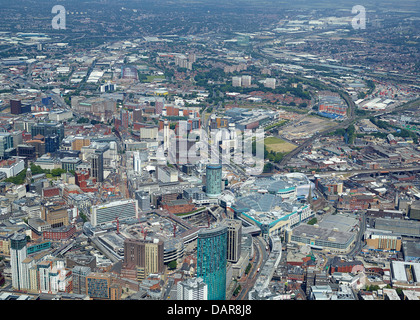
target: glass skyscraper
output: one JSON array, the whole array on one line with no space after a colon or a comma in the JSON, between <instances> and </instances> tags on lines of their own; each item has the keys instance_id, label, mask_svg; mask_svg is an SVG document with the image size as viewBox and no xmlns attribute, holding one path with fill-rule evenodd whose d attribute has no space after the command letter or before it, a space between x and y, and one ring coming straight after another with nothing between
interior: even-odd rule
<instances>
[{"instance_id":1,"label":"glass skyscraper","mask_svg":"<svg viewBox=\"0 0 420 320\"><path fill-rule=\"evenodd\" d=\"M207 165L206 170L206 193L208 197L213 198L214 198L220 195L222 191L222 166L221 164L217 164L215 165Z\"/></svg>"},{"instance_id":2,"label":"glass skyscraper","mask_svg":"<svg viewBox=\"0 0 420 320\"><path fill-rule=\"evenodd\" d=\"M10 239L10 259L12 275L12 287L17 290L21 290L23 287L23 280L25 277L24 273L24 269L22 268L22 264L23 260L27 257L27 240L25 234L14 234Z\"/></svg>"},{"instance_id":3,"label":"glass skyscraper","mask_svg":"<svg viewBox=\"0 0 420 320\"><path fill-rule=\"evenodd\" d=\"M199 232L197 242L197 277L201 277L208 287L208 300L225 300L226 296L226 278L227 256L227 244L228 226L216 226L218 227L207 229L203 229Z\"/></svg>"},{"instance_id":4,"label":"glass skyscraper","mask_svg":"<svg viewBox=\"0 0 420 320\"><path fill-rule=\"evenodd\" d=\"M103 154L100 150L96 150L94 154L92 154L91 159L91 176L95 178L96 178L97 182L103 182Z\"/></svg>"}]
</instances>

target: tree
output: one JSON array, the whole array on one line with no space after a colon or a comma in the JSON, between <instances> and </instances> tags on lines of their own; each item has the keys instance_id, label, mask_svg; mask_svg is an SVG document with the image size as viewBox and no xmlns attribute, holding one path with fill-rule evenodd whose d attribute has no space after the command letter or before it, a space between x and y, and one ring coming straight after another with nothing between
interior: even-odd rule
<instances>
[{"instance_id":1,"label":"tree","mask_svg":"<svg viewBox=\"0 0 420 320\"><path fill-rule=\"evenodd\" d=\"M273 169L273 164L269 162L264 164L263 172L266 173L270 173Z\"/></svg>"},{"instance_id":2,"label":"tree","mask_svg":"<svg viewBox=\"0 0 420 320\"><path fill-rule=\"evenodd\" d=\"M169 270L173 270L176 269L177 265L177 261L175 260L174 260L170 262L169 261L168 266Z\"/></svg>"},{"instance_id":3,"label":"tree","mask_svg":"<svg viewBox=\"0 0 420 320\"><path fill-rule=\"evenodd\" d=\"M313 225L317 223L317 218L311 218L313 219L309 220L307 224L309 225Z\"/></svg>"},{"instance_id":4,"label":"tree","mask_svg":"<svg viewBox=\"0 0 420 320\"><path fill-rule=\"evenodd\" d=\"M236 288L233 293L234 296L237 296L241 290L242 289L240 283Z\"/></svg>"},{"instance_id":5,"label":"tree","mask_svg":"<svg viewBox=\"0 0 420 320\"><path fill-rule=\"evenodd\" d=\"M57 168L56 169L52 169L51 171L51 175L55 177L61 176L62 173L66 173L66 170L65 169Z\"/></svg>"},{"instance_id":6,"label":"tree","mask_svg":"<svg viewBox=\"0 0 420 320\"><path fill-rule=\"evenodd\" d=\"M249 263L245 270L245 272L246 276L249 272L252 266L252 265L253 264Z\"/></svg>"}]
</instances>

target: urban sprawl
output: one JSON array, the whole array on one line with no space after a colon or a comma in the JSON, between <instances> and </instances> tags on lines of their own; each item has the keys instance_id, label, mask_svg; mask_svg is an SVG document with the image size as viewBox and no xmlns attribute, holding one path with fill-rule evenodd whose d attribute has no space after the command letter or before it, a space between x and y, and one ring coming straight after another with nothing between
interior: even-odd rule
<instances>
[{"instance_id":1,"label":"urban sprawl","mask_svg":"<svg viewBox=\"0 0 420 320\"><path fill-rule=\"evenodd\" d=\"M3 5L0 18L0 300L419 300L420 294L420 114L419 14L415 2L403 1L399 10L366 6L367 23L364 29L353 28L351 6L338 3L333 7L310 5L282 9L269 2L264 6L252 1L234 9L228 4L187 4L162 1L138 4L121 1L94 4L64 1L66 29L51 28L51 6L45 1L28 1L24 8L18 2Z\"/></svg>"}]
</instances>

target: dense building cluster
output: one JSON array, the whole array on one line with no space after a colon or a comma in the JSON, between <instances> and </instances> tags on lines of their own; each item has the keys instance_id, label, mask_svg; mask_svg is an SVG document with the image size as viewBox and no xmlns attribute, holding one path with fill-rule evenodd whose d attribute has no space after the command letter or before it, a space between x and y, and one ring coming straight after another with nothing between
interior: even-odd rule
<instances>
[{"instance_id":1,"label":"dense building cluster","mask_svg":"<svg viewBox=\"0 0 420 320\"><path fill-rule=\"evenodd\" d=\"M106 1L102 11L92 4L67 5L67 30L51 30L44 27L46 3L35 5L30 21L14 4L7 4L0 14L0 224L0 300L344 300L419 299L420 253L420 126L418 74L418 22L412 14L412 3L404 4L404 10L391 13L387 4L374 10L366 30L353 30L350 17L341 9L302 8L285 12L269 3L259 7L251 1L235 12L224 4L152 5L139 9L131 2L126 6ZM186 13L182 20L172 12Z\"/></svg>"}]
</instances>

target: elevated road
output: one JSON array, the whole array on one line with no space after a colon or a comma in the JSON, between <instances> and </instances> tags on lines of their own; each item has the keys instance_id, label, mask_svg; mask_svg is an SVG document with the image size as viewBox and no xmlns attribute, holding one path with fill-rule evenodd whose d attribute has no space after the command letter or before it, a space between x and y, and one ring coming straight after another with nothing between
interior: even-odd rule
<instances>
[{"instance_id":1,"label":"elevated road","mask_svg":"<svg viewBox=\"0 0 420 320\"><path fill-rule=\"evenodd\" d=\"M370 169L362 169L358 170L342 171L330 171L320 172L316 174L319 175L329 175L333 174L340 175L352 174L354 175L368 173L368 174L373 173L385 174L397 172L413 172L420 171L420 166L415 166L411 167L402 167L392 168ZM312 175L308 175L308 177L314 176Z\"/></svg>"},{"instance_id":2,"label":"elevated road","mask_svg":"<svg viewBox=\"0 0 420 320\"><path fill-rule=\"evenodd\" d=\"M349 97L347 93L340 91L339 94L345 101L349 109L348 115L348 119L345 120L339 123L335 126L328 128L314 135L303 142L303 143L286 155L284 156L279 165L275 165L276 168L281 169L286 165L288 161L289 161L307 147L311 145L313 141L321 137L326 134L339 129L346 128L356 120L359 118L355 116L356 106L353 100Z\"/></svg>"},{"instance_id":3,"label":"elevated road","mask_svg":"<svg viewBox=\"0 0 420 320\"><path fill-rule=\"evenodd\" d=\"M274 164L274 167L281 170L291 159L313 143L317 139L324 135L334 131L338 129L347 128L351 124L360 119L364 118L366 116L357 116L355 110L356 112L356 106L352 99L344 92L340 91L340 95L346 102L349 108L348 119L345 120L334 126L324 130L314 135L303 142L303 143L286 155L283 158L279 164ZM420 106L420 99L416 99L394 108L390 110L378 113L372 113L373 116L378 116L392 112L396 111L400 111Z\"/></svg>"}]
</instances>

